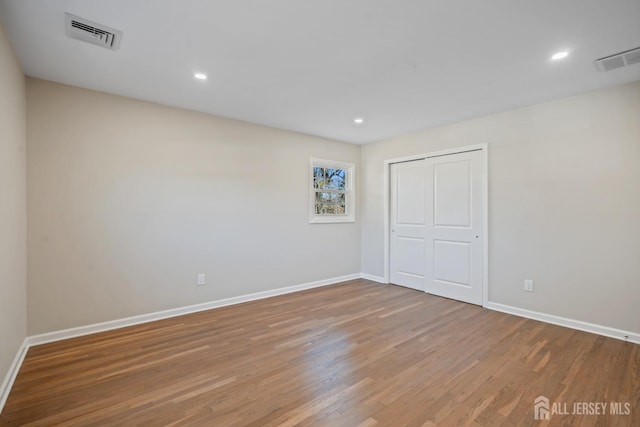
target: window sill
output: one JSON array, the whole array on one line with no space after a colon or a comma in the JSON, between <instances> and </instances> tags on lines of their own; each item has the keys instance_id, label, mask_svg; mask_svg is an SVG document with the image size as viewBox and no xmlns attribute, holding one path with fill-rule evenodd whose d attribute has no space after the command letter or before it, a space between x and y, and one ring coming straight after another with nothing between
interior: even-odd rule
<instances>
[{"instance_id":1,"label":"window sill","mask_svg":"<svg viewBox=\"0 0 640 427\"><path fill-rule=\"evenodd\" d=\"M333 217L323 218L313 217L309 219L309 223L313 223L311 224L318 223L351 223L355 222L355 218L351 217Z\"/></svg>"}]
</instances>

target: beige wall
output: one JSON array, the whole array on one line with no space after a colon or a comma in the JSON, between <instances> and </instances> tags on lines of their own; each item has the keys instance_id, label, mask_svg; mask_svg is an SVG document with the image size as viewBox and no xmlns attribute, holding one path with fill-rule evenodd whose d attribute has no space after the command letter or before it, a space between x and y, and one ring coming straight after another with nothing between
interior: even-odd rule
<instances>
[{"instance_id":1,"label":"beige wall","mask_svg":"<svg viewBox=\"0 0 640 427\"><path fill-rule=\"evenodd\" d=\"M26 272L26 180L25 148L26 140L25 117L25 79L4 31L0 25L0 384L4 378L26 335L26 289L27 285Z\"/></svg>"},{"instance_id":2,"label":"beige wall","mask_svg":"<svg viewBox=\"0 0 640 427\"><path fill-rule=\"evenodd\" d=\"M640 82L484 117L364 146L362 150L362 269L364 273L383 276L383 160L392 158L481 143L489 143L489 301L617 328L636 333L640 332L640 142ZM522 290L525 277L535 280L535 293L527 293Z\"/></svg>"},{"instance_id":3,"label":"beige wall","mask_svg":"<svg viewBox=\"0 0 640 427\"><path fill-rule=\"evenodd\" d=\"M340 276L360 272L360 223L344 224L308 224L308 172L310 156L352 162L359 172L360 147L351 145L29 78L27 82L28 146L29 283L28 296L29 334L35 334ZM197 273L206 273L208 283L202 287L195 286Z\"/></svg>"},{"instance_id":4,"label":"beige wall","mask_svg":"<svg viewBox=\"0 0 640 427\"><path fill-rule=\"evenodd\" d=\"M489 146L489 256L489 301L640 333L640 318L635 310L640 302L640 190L640 82L519 109L359 147L28 78L29 278L29 334L35 334L359 272L383 276L383 197L382 166L385 159L486 142ZM360 197L357 224L307 224L307 169L309 156L356 162ZM535 293L522 291L524 277L535 280ZM195 287L196 273L207 273L207 286Z\"/></svg>"}]
</instances>

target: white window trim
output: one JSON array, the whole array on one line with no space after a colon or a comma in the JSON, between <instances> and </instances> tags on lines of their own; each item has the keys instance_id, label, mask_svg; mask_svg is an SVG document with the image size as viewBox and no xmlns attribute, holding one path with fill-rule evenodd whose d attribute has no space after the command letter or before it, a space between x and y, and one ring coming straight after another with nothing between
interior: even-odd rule
<instances>
[{"instance_id":1,"label":"white window trim","mask_svg":"<svg viewBox=\"0 0 640 427\"><path fill-rule=\"evenodd\" d=\"M309 177L309 223L336 223L355 222L355 212L356 208L355 203L355 163L344 162L315 158L310 158ZM345 194L346 206L346 213L342 215L325 215L315 214L315 194L313 170L315 166L344 169L346 170L346 190Z\"/></svg>"}]
</instances>

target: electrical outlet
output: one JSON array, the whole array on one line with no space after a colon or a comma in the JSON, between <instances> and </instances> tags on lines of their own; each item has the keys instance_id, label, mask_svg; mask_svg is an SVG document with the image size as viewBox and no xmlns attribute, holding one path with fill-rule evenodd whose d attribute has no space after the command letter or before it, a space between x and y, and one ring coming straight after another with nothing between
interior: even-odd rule
<instances>
[{"instance_id":1,"label":"electrical outlet","mask_svg":"<svg viewBox=\"0 0 640 427\"><path fill-rule=\"evenodd\" d=\"M197 284L198 286L202 286L205 285L205 274L198 274L197 279Z\"/></svg>"},{"instance_id":2,"label":"electrical outlet","mask_svg":"<svg viewBox=\"0 0 640 427\"><path fill-rule=\"evenodd\" d=\"M524 290L528 292L533 292L534 290L534 284L533 280L527 279L525 279L524 282Z\"/></svg>"}]
</instances>

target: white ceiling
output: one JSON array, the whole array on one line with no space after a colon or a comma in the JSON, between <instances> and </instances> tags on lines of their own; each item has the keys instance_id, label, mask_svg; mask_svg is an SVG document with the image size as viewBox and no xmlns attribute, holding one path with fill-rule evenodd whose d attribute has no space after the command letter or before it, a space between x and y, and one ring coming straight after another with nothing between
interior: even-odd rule
<instances>
[{"instance_id":1,"label":"white ceiling","mask_svg":"<svg viewBox=\"0 0 640 427\"><path fill-rule=\"evenodd\" d=\"M92 89L355 143L366 143L438 125L640 79L640 64L604 73L597 71L592 60L640 46L640 0L172 0L0 0L0 17L27 75ZM64 27L65 11L124 31L120 50L115 52L66 37ZM552 62L550 56L561 49L571 51L565 60ZM205 83L192 78L196 70L209 74ZM352 120L358 115L366 118L365 124L357 127Z\"/></svg>"}]
</instances>

